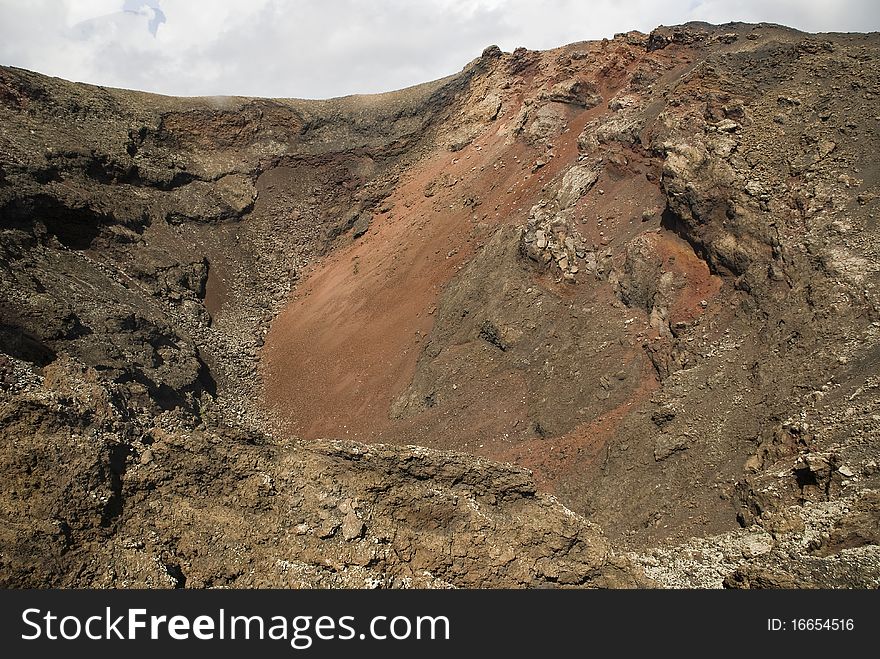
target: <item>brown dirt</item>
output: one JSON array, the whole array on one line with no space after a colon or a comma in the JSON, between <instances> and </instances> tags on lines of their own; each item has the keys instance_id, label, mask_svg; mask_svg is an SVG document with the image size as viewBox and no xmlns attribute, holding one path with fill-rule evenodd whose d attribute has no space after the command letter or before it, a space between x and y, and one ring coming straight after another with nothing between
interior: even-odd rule
<instances>
[{"instance_id":1,"label":"brown dirt","mask_svg":"<svg viewBox=\"0 0 880 659\"><path fill-rule=\"evenodd\" d=\"M502 441L510 429L510 419L529 417L526 388L521 377L509 372L487 390L471 390L466 411L455 411L455 425L429 412L415 419L392 419L388 410L413 377L424 340L433 328L432 314L445 287L497 226L524 224L529 208L578 155L577 139L586 124L610 114L605 104L589 110L568 109L568 128L552 141L551 158L546 158L544 145L531 146L518 139L511 144L497 124L490 124L462 151L432 155L411 169L384 204L394 210L375 216L368 234L333 253L310 270L290 302L273 323L263 352L265 399L291 433L306 439L339 436L362 441L404 443L423 442L426 430L432 435L430 445L468 450L500 460L511 454ZM609 218L612 240L622 243L644 206L646 194L662 201L658 187L647 182L635 162L623 175L601 178L596 187L608 187L604 199L590 205L590 212ZM606 99L616 94L628 70L624 68L598 88ZM490 445L461 437L477 427ZM673 245L684 244L681 255L701 264L686 244L673 238ZM585 236L600 243L599 229L590 224ZM482 383L490 374L474 372L468 378ZM533 173L532 165L540 157L549 162ZM475 208L462 204L463 199L479 200ZM523 81L531 83L535 72L528 72ZM516 94L511 102L522 103L523 94ZM424 194L429 185L435 190L431 197ZM454 186L435 184L455 180Z\"/></svg>"},{"instance_id":2,"label":"brown dirt","mask_svg":"<svg viewBox=\"0 0 880 659\"><path fill-rule=\"evenodd\" d=\"M268 366L266 396L297 435L308 439L329 436L376 440L389 424L388 411L392 397L406 385L412 375L418 351L418 334L425 335L431 330L429 308L435 305L439 290L469 253L469 240L461 238L468 221L465 213L433 213L434 200L423 197L424 187L447 169L449 157L440 157L409 178L388 200L396 210L393 216L379 215L364 238L338 250L313 270L292 301L273 324L264 352Z\"/></svg>"}]
</instances>

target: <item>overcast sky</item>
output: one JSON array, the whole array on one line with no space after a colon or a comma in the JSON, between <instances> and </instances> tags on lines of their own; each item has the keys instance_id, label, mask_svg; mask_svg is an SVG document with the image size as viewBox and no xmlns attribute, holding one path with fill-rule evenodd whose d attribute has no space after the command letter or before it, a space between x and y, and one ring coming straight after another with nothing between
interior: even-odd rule
<instances>
[{"instance_id":1,"label":"overcast sky","mask_svg":"<svg viewBox=\"0 0 880 659\"><path fill-rule=\"evenodd\" d=\"M391 90L442 77L459 70L491 43L508 52L518 46L541 50L583 40L597 39L635 28L646 32L660 24L670 25L698 19L720 24L732 20L781 23L807 31L880 31L880 0L435 0L0 0L0 64L14 65L73 80L179 95L237 95L315 98Z\"/></svg>"}]
</instances>

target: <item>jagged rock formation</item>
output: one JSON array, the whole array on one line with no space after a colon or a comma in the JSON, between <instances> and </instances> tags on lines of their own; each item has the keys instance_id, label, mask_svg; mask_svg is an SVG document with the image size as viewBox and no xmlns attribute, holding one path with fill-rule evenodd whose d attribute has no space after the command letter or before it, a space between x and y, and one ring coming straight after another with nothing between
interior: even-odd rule
<instances>
[{"instance_id":1,"label":"jagged rock formation","mask_svg":"<svg viewBox=\"0 0 880 659\"><path fill-rule=\"evenodd\" d=\"M457 76L391 94L321 101L170 98L76 84L0 67L0 473L8 484L0 500L0 575L4 586L529 586L877 587L880 574L877 526L880 302L877 221L878 35L808 35L776 26L690 24L539 52L489 48Z\"/></svg>"}]
</instances>

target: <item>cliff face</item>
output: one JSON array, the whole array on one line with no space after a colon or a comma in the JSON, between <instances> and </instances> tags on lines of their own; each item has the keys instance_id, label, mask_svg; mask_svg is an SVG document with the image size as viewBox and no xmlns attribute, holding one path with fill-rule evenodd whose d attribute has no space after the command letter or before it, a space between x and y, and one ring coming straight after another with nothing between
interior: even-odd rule
<instances>
[{"instance_id":1,"label":"cliff face","mask_svg":"<svg viewBox=\"0 0 880 659\"><path fill-rule=\"evenodd\" d=\"M0 471L7 484L1 496L0 575L4 586L642 586L877 586L880 575L877 493L880 444L880 264L877 220L878 35L810 35L775 26L689 24L542 52L489 49L456 76L394 93L319 102L236 98L170 98L70 83L0 67Z\"/></svg>"}]
</instances>

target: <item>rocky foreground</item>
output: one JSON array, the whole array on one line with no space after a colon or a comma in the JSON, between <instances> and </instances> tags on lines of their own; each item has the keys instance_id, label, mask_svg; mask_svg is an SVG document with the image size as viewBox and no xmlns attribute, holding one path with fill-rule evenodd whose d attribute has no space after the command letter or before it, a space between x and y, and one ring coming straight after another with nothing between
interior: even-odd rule
<instances>
[{"instance_id":1,"label":"rocky foreground","mask_svg":"<svg viewBox=\"0 0 880 659\"><path fill-rule=\"evenodd\" d=\"M328 100L171 98L68 82L0 66L0 479L0 584L4 587L877 587L880 583L880 234L877 217L880 188L880 35L803 34L780 26L691 24L540 51L487 49L458 75L395 93Z\"/></svg>"}]
</instances>

